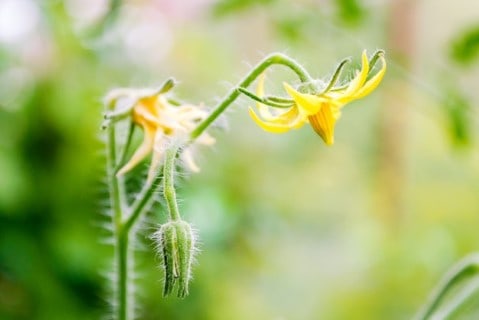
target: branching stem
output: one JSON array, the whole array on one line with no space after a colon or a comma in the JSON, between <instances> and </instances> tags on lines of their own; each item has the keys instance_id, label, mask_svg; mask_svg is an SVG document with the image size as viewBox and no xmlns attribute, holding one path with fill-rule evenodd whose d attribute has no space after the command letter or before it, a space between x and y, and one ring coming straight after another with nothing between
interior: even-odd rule
<instances>
[{"instance_id":1,"label":"branching stem","mask_svg":"<svg viewBox=\"0 0 479 320\"><path fill-rule=\"evenodd\" d=\"M176 192L174 184L175 163L179 150L179 146L172 146L167 150L163 172L159 171L153 182L145 185L132 205L128 206L123 179L116 176L117 169L124 161L133 133L133 127L130 127L126 143L120 157L120 161L117 161L115 123L114 119L108 119L105 125L108 129L107 156L107 168L111 206L113 211L112 221L114 227L116 274L115 278L116 286L116 320L129 320L132 315L132 298L129 291L130 282L129 267L133 265L133 258L129 242L134 226L151 205L154 195L158 190L161 181L163 178L163 189L170 220L175 221L180 219L176 198ZM238 88L246 88L263 72L270 66L277 64L288 67L297 74L301 82L312 85L313 81L311 77L304 68L291 58L279 53L275 53L268 56L251 70L249 74L239 83L237 87L233 88L217 106L210 115L190 133L190 143L201 135L208 126L212 124L225 109L234 102L241 92ZM162 87L161 92L169 90L174 84L174 80L168 80ZM108 111L112 111L117 99L112 99L108 104ZM265 101L282 107L285 101ZM123 114L116 115L110 112L110 117L115 116L121 118ZM120 2L115 0L111 3Z\"/></svg>"}]
</instances>

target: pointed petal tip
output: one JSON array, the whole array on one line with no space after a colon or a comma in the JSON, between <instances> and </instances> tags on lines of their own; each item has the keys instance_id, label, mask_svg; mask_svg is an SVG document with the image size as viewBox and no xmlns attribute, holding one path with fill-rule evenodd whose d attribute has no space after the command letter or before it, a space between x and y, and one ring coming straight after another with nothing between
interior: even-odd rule
<instances>
[{"instance_id":1,"label":"pointed petal tip","mask_svg":"<svg viewBox=\"0 0 479 320\"><path fill-rule=\"evenodd\" d=\"M327 136L325 133L321 134L317 132L321 139L325 144L325 145L329 147L333 145L334 143L334 136Z\"/></svg>"},{"instance_id":2,"label":"pointed petal tip","mask_svg":"<svg viewBox=\"0 0 479 320\"><path fill-rule=\"evenodd\" d=\"M367 50L365 49L363 49L361 56L363 61L366 57L367 60Z\"/></svg>"},{"instance_id":3,"label":"pointed petal tip","mask_svg":"<svg viewBox=\"0 0 479 320\"><path fill-rule=\"evenodd\" d=\"M329 147L333 145L334 143L334 138L332 138L328 140L324 140L324 141L326 145L327 146Z\"/></svg>"},{"instance_id":4,"label":"pointed petal tip","mask_svg":"<svg viewBox=\"0 0 479 320\"><path fill-rule=\"evenodd\" d=\"M293 99L294 101L294 97L298 94L301 94L289 84L287 82L283 82L283 86L285 90Z\"/></svg>"}]
</instances>

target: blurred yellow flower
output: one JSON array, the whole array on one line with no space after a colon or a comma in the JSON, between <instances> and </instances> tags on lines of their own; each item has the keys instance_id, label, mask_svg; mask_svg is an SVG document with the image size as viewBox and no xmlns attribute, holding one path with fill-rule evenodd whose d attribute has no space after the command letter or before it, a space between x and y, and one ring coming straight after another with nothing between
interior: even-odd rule
<instances>
[{"instance_id":1,"label":"blurred yellow flower","mask_svg":"<svg viewBox=\"0 0 479 320\"><path fill-rule=\"evenodd\" d=\"M249 110L250 115L259 126L266 131L274 133L280 133L301 127L301 126L308 122L313 128L317 132L327 145L332 145L334 142L334 127L341 114L341 109L348 103L366 96L374 90L380 83L386 71L386 63L383 54L378 55L381 62L381 68L374 76L367 80L370 70L369 61L365 50L362 54L362 68L350 82L347 86L337 88L333 88L319 94L311 94L299 92L286 83L284 85L285 89L295 103L287 110L276 115L272 114L266 105L258 103L259 117L251 107ZM264 78L261 78L258 85L257 94L261 96L263 95Z\"/></svg>"},{"instance_id":2,"label":"blurred yellow flower","mask_svg":"<svg viewBox=\"0 0 479 320\"><path fill-rule=\"evenodd\" d=\"M124 174L132 169L152 152L152 158L147 178L148 184L152 181L161 163L165 149L176 140L186 140L190 132L195 128L197 123L207 117L207 112L197 106L189 105L184 105L176 106L169 103L164 94L154 93L137 97L131 112L133 123L140 126L143 130L144 135L142 144L138 148L128 162L118 171L117 175L119 176ZM182 154L182 158L189 169L195 172L200 170L193 160L191 153L192 145L183 150ZM209 145L213 144L216 140L205 132L195 142L202 144Z\"/></svg>"}]
</instances>

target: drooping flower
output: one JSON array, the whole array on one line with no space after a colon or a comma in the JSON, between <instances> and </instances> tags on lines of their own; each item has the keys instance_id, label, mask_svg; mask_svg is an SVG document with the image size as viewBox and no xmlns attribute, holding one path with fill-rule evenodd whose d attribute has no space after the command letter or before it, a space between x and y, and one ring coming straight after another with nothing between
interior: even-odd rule
<instances>
[{"instance_id":1,"label":"drooping flower","mask_svg":"<svg viewBox=\"0 0 479 320\"><path fill-rule=\"evenodd\" d=\"M335 125L341 114L341 109L347 104L357 99L363 98L374 90L380 83L386 71L386 63L382 52L378 55L381 65L380 70L368 80L368 76L370 73L370 63L365 50L362 54L362 65L361 70L357 72L354 78L345 86L337 88L331 88L325 91L318 93L303 93L298 91L285 82L284 86L286 91L293 101L293 105L285 111L276 114L270 113L270 108L258 102L259 117L251 107L249 110L250 115L259 126L266 131L274 133L282 133L294 129L299 128L308 122L324 141L328 145L334 144L334 131ZM264 79L260 79L258 86L258 95L263 95L263 83Z\"/></svg>"},{"instance_id":2,"label":"drooping flower","mask_svg":"<svg viewBox=\"0 0 479 320\"><path fill-rule=\"evenodd\" d=\"M186 104L177 106L171 104L163 93L143 91L127 91L134 101L131 111L131 118L134 124L140 126L143 130L143 141L126 164L117 172L118 176L125 174L137 165L151 153L152 157L151 164L148 173L147 182L151 183L161 163L165 149L173 142L177 140L186 140L190 132L195 128L197 124L207 116L207 112L200 107ZM183 150L182 155L182 159L190 170L196 172L200 170L194 161L191 152L192 145ZM210 145L216 140L206 133L204 133L194 142L199 144Z\"/></svg>"}]
</instances>

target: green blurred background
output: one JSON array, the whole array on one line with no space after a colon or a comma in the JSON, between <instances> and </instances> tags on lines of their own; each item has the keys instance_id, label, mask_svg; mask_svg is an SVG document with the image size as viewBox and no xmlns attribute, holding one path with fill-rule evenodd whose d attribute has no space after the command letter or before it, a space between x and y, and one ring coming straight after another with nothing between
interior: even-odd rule
<instances>
[{"instance_id":1,"label":"green blurred background","mask_svg":"<svg viewBox=\"0 0 479 320\"><path fill-rule=\"evenodd\" d=\"M457 259L479 249L479 152L477 138L479 63L479 4L471 0L425 0L421 1L383 0L218 0L172 1L161 0L0 0L0 319L98 319L109 314L107 278L112 252L104 226L107 200L100 127L103 95L111 88L155 86L171 75L182 82L175 91L180 99L212 106L265 54L278 50L299 59L315 77L328 78L341 58L351 56L357 66L361 51L382 48L387 52L388 74L374 94L347 107L337 127L335 146L327 147L309 127L278 136L265 133L252 123L245 109L251 102L242 98L212 132L218 144L196 156L203 171L180 181L183 216L197 227L202 246L188 299L161 298L162 277L149 235L165 217L160 204L151 211L138 235L138 299L140 319L275 319L409 319L417 311L438 279ZM268 91L281 93L281 83L295 77L281 68L268 72ZM473 298L456 319L478 319L479 300Z\"/></svg>"}]
</instances>

